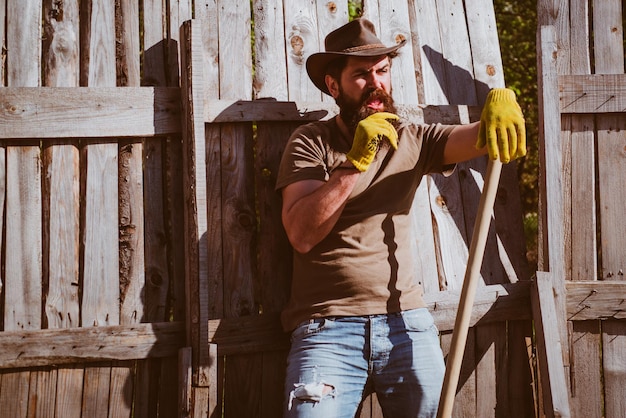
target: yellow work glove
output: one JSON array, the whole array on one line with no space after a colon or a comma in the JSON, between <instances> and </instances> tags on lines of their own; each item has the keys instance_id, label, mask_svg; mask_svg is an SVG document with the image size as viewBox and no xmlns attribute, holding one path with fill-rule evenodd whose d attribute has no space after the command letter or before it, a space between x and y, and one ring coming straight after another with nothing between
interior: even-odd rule
<instances>
[{"instance_id":1,"label":"yellow work glove","mask_svg":"<svg viewBox=\"0 0 626 418\"><path fill-rule=\"evenodd\" d=\"M394 149L397 149L397 142L398 134L394 127L389 121L395 121L399 119L397 115L386 112L378 112L367 117L359 122L356 128L352 146L346 157L361 172L365 172L373 160L378 150L380 142L386 137Z\"/></svg>"},{"instance_id":2,"label":"yellow work glove","mask_svg":"<svg viewBox=\"0 0 626 418\"><path fill-rule=\"evenodd\" d=\"M490 159L495 160L499 158L502 163L507 163L512 159L516 159L526 155L526 138L524 117L520 107L516 100L515 92L506 88L496 88L489 91L481 116L479 133L476 148L481 150L486 144Z\"/></svg>"}]
</instances>

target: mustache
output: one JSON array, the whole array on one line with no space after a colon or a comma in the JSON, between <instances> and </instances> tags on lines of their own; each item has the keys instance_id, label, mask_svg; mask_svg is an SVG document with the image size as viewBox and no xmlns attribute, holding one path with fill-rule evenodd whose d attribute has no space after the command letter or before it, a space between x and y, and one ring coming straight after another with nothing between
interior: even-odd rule
<instances>
[{"instance_id":1,"label":"mustache","mask_svg":"<svg viewBox=\"0 0 626 418\"><path fill-rule=\"evenodd\" d=\"M354 131L358 122L378 111L370 108L367 104L373 101L381 101L384 111L396 114L397 110L391 95L384 90L379 88L373 88L363 92L361 96L358 100L350 101L342 94L336 100L340 108L340 115L349 128ZM397 128L397 122L391 123Z\"/></svg>"}]
</instances>

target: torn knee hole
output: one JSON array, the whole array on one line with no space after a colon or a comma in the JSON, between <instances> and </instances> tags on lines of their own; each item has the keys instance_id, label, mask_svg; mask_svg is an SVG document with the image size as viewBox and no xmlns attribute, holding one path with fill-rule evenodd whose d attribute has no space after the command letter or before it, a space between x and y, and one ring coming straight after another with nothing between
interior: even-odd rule
<instances>
[{"instance_id":1,"label":"torn knee hole","mask_svg":"<svg viewBox=\"0 0 626 418\"><path fill-rule=\"evenodd\" d=\"M335 397L335 387L323 382L319 382L317 383L307 383L309 384L300 383L294 384L294 389L291 391L289 401L289 408L291 410L292 402L295 398L301 401L320 402L324 396L328 396Z\"/></svg>"}]
</instances>

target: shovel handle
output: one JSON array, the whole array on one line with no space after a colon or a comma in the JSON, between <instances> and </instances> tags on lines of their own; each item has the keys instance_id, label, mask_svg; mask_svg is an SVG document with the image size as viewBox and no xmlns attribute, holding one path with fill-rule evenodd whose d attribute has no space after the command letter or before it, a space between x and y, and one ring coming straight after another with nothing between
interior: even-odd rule
<instances>
[{"instance_id":1,"label":"shovel handle","mask_svg":"<svg viewBox=\"0 0 626 418\"><path fill-rule=\"evenodd\" d=\"M469 251L468 262L465 274L452 337L451 345L446 364L446 368L437 416L439 418L450 418L452 413L453 405L468 333L472 310L481 267L494 204L496 196L502 167L502 163L498 160L489 160L487 168L485 183L481 196Z\"/></svg>"}]
</instances>

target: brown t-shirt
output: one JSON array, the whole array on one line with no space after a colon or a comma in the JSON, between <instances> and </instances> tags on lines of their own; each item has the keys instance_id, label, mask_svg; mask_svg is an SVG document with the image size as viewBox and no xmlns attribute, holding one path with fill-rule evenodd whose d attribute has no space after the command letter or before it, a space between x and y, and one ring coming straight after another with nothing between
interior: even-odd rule
<instances>
[{"instance_id":1,"label":"brown t-shirt","mask_svg":"<svg viewBox=\"0 0 626 418\"><path fill-rule=\"evenodd\" d=\"M294 251L293 277L290 299L282 314L282 324L286 331L294 329L299 323L310 318L334 316L356 316L397 312L426 306L422 297L422 289L415 281L411 249L411 223L410 212L414 195L423 175L432 172L440 172L453 167L442 167L443 148L454 125L419 125L404 123L398 129L398 149L379 152L371 166L360 177L338 221L329 234L305 255ZM332 167L344 160L350 146L340 132L335 119L322 122L316 122L301 126L294 132L285 149L278 174L276 190L295 182L310 179L327 181Z\"/></svg>"}]
</instances>

